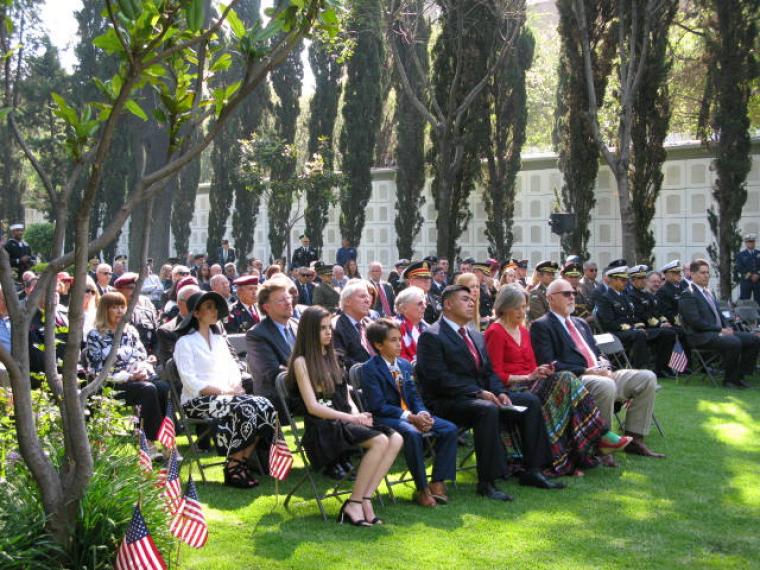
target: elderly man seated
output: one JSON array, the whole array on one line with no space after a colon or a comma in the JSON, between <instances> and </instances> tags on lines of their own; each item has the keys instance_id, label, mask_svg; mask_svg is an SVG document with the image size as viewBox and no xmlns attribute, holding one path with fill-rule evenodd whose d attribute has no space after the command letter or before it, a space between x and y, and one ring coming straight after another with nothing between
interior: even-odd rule
<instances>
[{"instance_id":1,"label":"elderly man seated","mask_svg":"<svg viewBox=\"0 0 760 570\"><path fill-rule=\"evenodd\" d=\"M366 281L357 279L349 282L341 291L340 302L342 313L334 322L334 344L336 352L348 371L356 363L366 362L375 352L367 338L366 331L368 325L372 322L368 316L372 302Z\"/></svg>"},{"instance_id":2,"label":"elderly man seated","mask_svg":"<svg viewBox=\"0 0 760 570\"><path fill-rule=\"evenodd\" d=\"M579 377L593 397L605 420L612 426L615 400L630 400L625 420L625 434L633 437L633 441L625 448L625 452L656 458L664 458L663 454L653 452L643 442L651 427L656 392L657 378L653 371L647 370L624 369L613 371L609 369L609 363L600 359L600 353L590 329L586 322L579 318L571 316L575 307L575 291L568 281L561 279L552 283L546 290L550 309L547 314L533 322L530 331L535 354L538 364L554 364L556 371L568 370ZM614 461L608 456L607 464L614 467Z\"/></svg>"}]
</instances>

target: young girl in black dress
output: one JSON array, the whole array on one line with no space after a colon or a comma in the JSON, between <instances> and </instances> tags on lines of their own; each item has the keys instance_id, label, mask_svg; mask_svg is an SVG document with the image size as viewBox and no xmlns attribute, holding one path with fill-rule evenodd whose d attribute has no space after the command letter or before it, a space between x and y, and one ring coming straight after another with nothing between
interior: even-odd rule
<instances>
[{"instance_id":1,"label":"young girl in black dress","mask_svg":"<svg viewBox=\"0 0 760 570\"><path fill-rule=\"evenodd\" d=\"M358 526L370 526L383 523L375 515L371 499L379 484L393 463L403 444L403 439L399 434L385 427L374 427L371 413L360 413L351 399L332 345L331 314L320 306L312 306L305 310L300 319L296 341L291 357L288 375L288 383L293 394L298 393L303 401L306 412L303 443L310 460L316 469L332 463L354 447L359 446L366 450L358 470L350 498L342 505L338 518L339 523L346 521Z\"/></svg>"}]
</instances>

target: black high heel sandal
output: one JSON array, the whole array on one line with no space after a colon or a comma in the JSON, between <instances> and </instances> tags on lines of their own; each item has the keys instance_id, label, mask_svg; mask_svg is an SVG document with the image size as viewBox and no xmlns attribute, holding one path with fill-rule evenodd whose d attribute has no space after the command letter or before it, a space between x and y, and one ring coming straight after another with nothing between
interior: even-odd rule
<instances>
[{"instance_id":1,"label":"black high heel sandal","mask_svg":"<svg viewBox=\"0 0 760 570\"><path fill-rule=\"evenodd\" d=\"M227 463L224 470L224 484L228 486L245 489L256 487L260 484L256 479L252 477L247 466L244 462L234 459L228 459Z\"/></svg>"},{"instance_id":2,"label":"black high heel sandal","mask_svg":"<svg viewBox=\"0 0 760 570\"><path fill-rule=\"evenodd\" d=\"M373 526L376 525L383 525L384 521L376 516L370 521L366 521L371 525ZM372 497L363 497L363 501L372 501Z\"/></svg>"},{"instance_id":3,"label":"black high heel sandal","mask_svg":"<svg viewBox=\"0 0 760 570\"><path fill-rule=\"evenodd\" d=\"M373 526L367 522L364 518L356 520L349 515L345 512L345 508L348 503L362 504L362 501L347 499L343 504L338 514L337 523L342 524L347 520L351 524L355 526L366 527Z\"/></svg>"}]
</instances>

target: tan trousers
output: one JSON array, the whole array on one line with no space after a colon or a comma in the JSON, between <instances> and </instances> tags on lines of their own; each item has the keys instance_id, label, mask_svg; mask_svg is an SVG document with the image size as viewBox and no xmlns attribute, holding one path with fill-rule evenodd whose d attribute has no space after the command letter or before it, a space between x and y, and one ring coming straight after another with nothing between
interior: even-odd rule
<instances>
[{"instance_id":1,"label":"tan trousers","mask_svg":"<svg viewBox=\"0 0 760 570\"><path fill-rule=\"evenodd\" d=\"M624 429L629 432L643 436L648 434L651 427L657 381L655 373L649 370L624 369L614 371L611 377L592 375L581 375L581 380L594 399L599 410L612 429L614 408L615 401L631 399L631 403L626 413Z\"/></svg>"}]
</instances>

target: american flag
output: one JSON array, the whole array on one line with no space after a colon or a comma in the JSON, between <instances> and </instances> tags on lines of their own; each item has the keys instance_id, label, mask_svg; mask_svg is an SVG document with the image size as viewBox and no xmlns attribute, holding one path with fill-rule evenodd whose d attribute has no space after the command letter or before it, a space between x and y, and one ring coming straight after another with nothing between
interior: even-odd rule
<instances>
[{"instance_id":1,"label":"american flag","mask_svg":"<svg viewBox=\"0 0 760 570\"><path fill-rule=\"evenodd\" d=\"M170 530L173 535L186 543L190 546L196 548L201 548L206 544L208 537L208 527L199 502L196 489L194 482L190 479L187 485L185 494L170 525Z\"/></svg>"},{"instance_id":2,"label":"american flag","mask_svg":"<svg viewBox=\"0 0 760 570\"><path fill-rule=\"evenodd\" d=\"M682 373L686 369L688 361L682 345L681 344L678 338L677 338L675 343L673 349L668 366L674 371L678 373Z\"/></svg>"},{"instance_id":3,"label":"american flag","mask_svg":"<svg viewBox=\"0 0 760 570\"><path fill-rule=\"evenodd\" d=\"M114 566L115 570L149 570L160 569L165 570L167 566L151 537L140 510L139 505L135 505L132 519L122 543L117 553L116 561Z\"/></svg>"},{"instance_id":4,"label":"american flag","mask_svg":"<svg viewBox=\"0 0 760 570\"><path fill-rule=\"evenodd\" d=\"M283 480L287 478L291 469L293 461L293 456L286 443L281 433L277 430L275 437L274 437L270 448L269 465L271 476L278 480Z\"/></svg>"},{"instance_id":5,"label":"american flag","mask_svg":"<svg viewBox=\"0 0 760 570\"><path fill-rule=\"evenodd\" d=\"M181 500L181 484L179 476L179 467L177 459L177 451L173 448L166 466L159 471L158 480L158 487L163 489L163 495L171 514L175 514L179 507Z\"/></svg>"},{"instance_id":6,"label":"american flag","mask_svg":"<svg viewBox=\"0 0 760 570\"><path fill-rule=\"evenodd\" d=\"M167 448L173 448L175 445L175 427L173 418L174 414L173 406L170 400L167 405L166 413L157 434L157 440Z\"/></svg>"},{"instance_id":7,"label":"american flag","mask_svg":"<svg viewBox=\"0 0 760 570\"><path fill-rule=\"evenodd\" d=\"M139 464L141 468L147 472L152 472L152 460L149 451L147 440L144 431L141 429L139 429Z\"/></svg>"}]
</instances>

